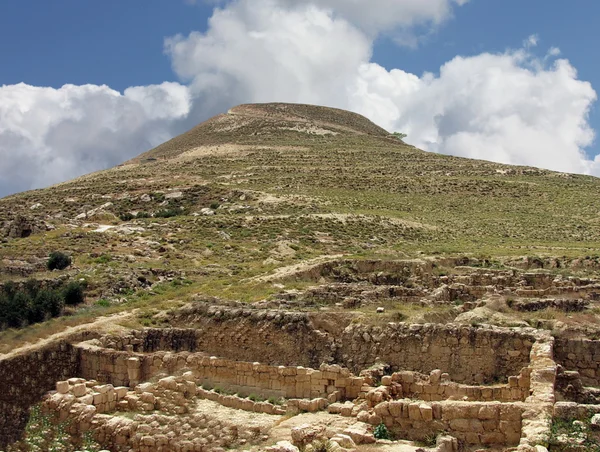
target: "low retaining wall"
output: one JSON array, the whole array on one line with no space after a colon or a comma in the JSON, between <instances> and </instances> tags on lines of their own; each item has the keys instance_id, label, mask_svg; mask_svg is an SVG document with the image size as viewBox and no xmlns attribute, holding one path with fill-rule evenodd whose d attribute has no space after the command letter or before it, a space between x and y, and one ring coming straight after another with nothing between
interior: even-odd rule
<instances>
[{"instance_id":1,"label":"low retaining wall","mask_svg":"<svg viewBox=\"0 0 600 452\"><path fill-rule=\"evenodd\" d=\"M439 402L429 403L410 400L398 400L378 404L375 408L375 416L370 416L368 422L376 426L381 421L389 428L403 438L415 441L424 440L441 432L446 432L469 445L502 446L514 446L518 444L521 436L521 420L523 409L519 404L503 404L499 402Z\"/></svg>"},{"instance_id":2,"label":"low retaining wall","mask_svg":"<svg viewBox=\"0 0 600 452\"><path fill-rule=\"evenodd\" d=\"M89 380L97 380L117 386L133 386L142 381L146 381L161 373L173 374L184 369L192 370L196 378L202 385L220 386L230 391L245 395L254 393L263 397L308 398L321 398L336 393L336 398L353 398L357 397L364 382L364 378L352 376L349 370L336 365L322 365L319 370L301 367L271 366L259 363L242 362L207 356L201 353L182 352L178 353L158 352L149 354L126 352L103 348L86 343L76 345L79 357L79 376Z\"/></svg>"},{"instance_id":3,"label":"low retaining wall","mask_svg":"<svg viewBox=\"0 0 600 452\"><path fill-rule=\"evenodd\" d=\"M434 371L429 375L424 375L416 372L406 371L397 372L392 375L390 380L401 384L403 396L427 401L440 401L449 399L471 401L492 401L507 402L524 401L529 395L529 368L524 368L519 376L510 376L507 385L483 386L475 386L460 384L448 380L450 376L439 371Z\"/></svg>"}]
</instances>

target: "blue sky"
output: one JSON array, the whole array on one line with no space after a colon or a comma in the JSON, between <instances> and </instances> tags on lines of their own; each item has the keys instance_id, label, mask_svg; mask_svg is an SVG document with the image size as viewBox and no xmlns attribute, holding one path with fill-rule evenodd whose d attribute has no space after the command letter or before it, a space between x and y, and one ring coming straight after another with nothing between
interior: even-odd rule
<instances>
[{"instance_id":1,"label":"blue sky","mask_svg":"<svg viewBox=\"0 0 600 452\"><path fill-rule=\"evenodd\" d=\"M208 27L214 4L176 0L111 0L95 1L67 0L22 0L0 2L0 85L13 87L22 82L32 87L51 87L59 90L64 84L85 85L105 85L122 93L130 86L159 85L168 80L179 84L162 89L161 95L173 97L175 105L185 96L189 104L189 110L169 112L169 125L148 140L121 135L123 146L134 147L121 155L115 151L108 158L81 169L92 170L112 165L177 132L238 101L287 100L312 102L352 108L378 121L375 112L391 106L342 99L356 80L350 80L346 90L332 97L325 95L296 96L292 93L274 91L271 98L264 88L242 78L243 68L222 61L216 51L235 53L241 39L228 41L226 24ZM439 20L414 20L391 22L368 29L349 8L339 7L339 0L328 0L331 10L324 11L336 22L347 20L356 31L334 26L316 37L332 55L338 53L333 40L355 39L357 49L364 43L366 50L348 56L348 67L377 65L391 72L382 75L381 82L398 84L394 92L413 91L407 77L390 79L393 68L418 77L429 71L441 79L428 91L443 90L444 78L439 76L440 67L460 56L470 58L467 70L480 63L476 57L488 53L499 55L524 49L530 54L524 60L514 55L511 63L516 70L542 64L528 81L531 91L537 93L544 88L550 94L552 81L541 81L557 59L565 58L577 73L572 79L589 82L594 89L600 88L600 65L595 48L600 41L600 2L588 0L574 2L533 0L471 0L459 6L452 0L423 0L423 3L448 2L452 12ZM450 117L454 108L447 105L433 111L420 111L419 121L403 110L401 95L394 107L395 121L382 125L409 131L416 144L434 151L514 163L533 164L566 171L595 173L592 160L600 151L597 139L592 144L587 130L575 130L559 138L578 143L572 148L565 144L564 154L578 152L588 156L590 162L566 164L556 148L551 161L540 152L534 157L522 156L528 149L509 149L511 136L482 137L479 131L466 140L462 130L454 130L451 137L430 129L443 121L471 130L479 119ZM566 82L561 102L580 101L587 105L571 113L575 119L555 118L556 126L586 120L588 129L600 131L600 117L591 92L557 75L555 83ZM274 30L275 25L241 1L221 3L237 24L259 31L263 27L281 40L281 30ZM67 147L74 153L92 152L73 143L45 140L42 136L36 143L45 159L58 161L58 155ZM267 15L275 5L293 20L314 20L304 9L301 16L292 0L262 0L255 3ZM28 137L28 129L38 125L19 119L11 130L0 130L0 154L9 152L13 142L2 137L18 133ZM296 72L330 73L336 70L323 63L309 60L297 62ZM398 5L416 0L378 0L382 6L380 21L402 9ZM225 79L229 84L221 99L198 90L199 85L221 86ZM407 46L398 44L398 35L418 37L418 46ZM464 82L469 90L477 79L495 73L474 69L473 78ZM165 39L181 33L178 46L165 53ZM280 65L279 60L264 60L271 50L256 49L264 65ZM6 183L4 188L0 180L0 194L31 187ZM550 103L536 115L555 115L558 103ZM187 37L193 30L213 39L195 40ZM167 113L146 113L146 122L165 117ZM437 98L421 89L419 102ZM534 34L538 45L526 47L522 43ZM530 143L552 143L553 137L546 135ZM560 48L560 57L546 57L550 48ZM379 88L379 82L368 88L370 100ZM476 152L477 143L491 151L487 154ZM212 109L200 109L198 100L213 105ZM5 111L14 111L16 104L5 101ZM518 104L516 114L534 107ZM222 83L210 80L207 74L223 78ZM363 6L367 12L375 6L364 0ZM211 52L206 64L202 64L203 52ZM44 136L55 136L49 124ZM35 100L45 109L49 100L39 100ZM32 158L24 146L23 160ZM522 83L512 71L505 79L515 76L515 83ZM10 171L24 166L14 161ZM256 45L274 46L265 39ZM64 174L63 178L77 175L75 170ZM530 117L523 117L522 124L532 123ZM77 117L82 129L85 125L78 112ZM473 90L472 97L481 96L480 92ZM528 131L540 129L542 125L535 125ZM0 92L0 119L3 98ZM103 149L94 147L94 156ZM28 93L26 99L39 95ZM115 116L115 109L105 114Z\"/></svg>"}]
</instances>

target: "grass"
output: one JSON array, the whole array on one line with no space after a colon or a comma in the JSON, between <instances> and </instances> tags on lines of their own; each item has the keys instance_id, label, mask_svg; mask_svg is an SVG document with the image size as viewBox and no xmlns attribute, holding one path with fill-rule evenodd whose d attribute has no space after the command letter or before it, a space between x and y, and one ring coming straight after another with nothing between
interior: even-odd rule
<instances>
[{"instance_id":1,"label":"grass","mask_svg":"<svg viewBox=\"0 0 600 452\"><path fill-rule=\"evenodd\" d=\"M14 452L26 450L32 452L73 452L77 450L84 450L90 452L98 452L103 449L93 438L91 432L87 432L77 437L73 437L68 431L69 425L69 421L59 422L54 415L47 415L43 414L38 404L30 409L30 417L25 430L24 435L22 440L8 447L5 452Z\"/></svg>"},{"instance_id":2,"label":"grass","mask_svg":"<svg viewBox=\"0 0 600 452\"><path fill-rule=\"evenodd\" d=\"M551 425L550 437L548 441L549 451L570 451L574 445L580 445L585 451L594 452L600 452L600 436L597 432L593 432L590 427L590 416L583 419L569 418L554 418Z\"/></svg>"}]
</instances>

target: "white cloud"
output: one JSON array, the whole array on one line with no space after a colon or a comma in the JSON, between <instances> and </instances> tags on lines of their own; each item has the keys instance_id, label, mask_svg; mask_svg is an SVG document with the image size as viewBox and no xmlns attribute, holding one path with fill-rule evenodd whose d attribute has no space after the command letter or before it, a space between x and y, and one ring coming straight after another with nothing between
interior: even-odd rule
<instances>
[{"instance_id":1,"label":"white cloud","mask_svg":"<svg viewBox=\"0 0 600 452\"><path fill-rule=\"evenodd\" d=\"M531 34L523 43L523 47L528 48L535 47L538 45L539 41L539 35L535 34Z\"/></svg>"},{"instance_id":2,"label":"white cloud","mask_svg":"<svg viewBox=\"0 0 600 452\"><path fill-rule=\"evenodd\" d=\"M334 13L371 32L389 31L399 27L408 27L419 24L440 24L451 16L453 5L464 5L469 0L322 0L318 1L312 0L285 0L290 5L306 3L318 5L322 8L330 8Z\"/></svg>"},{"instance_id":3,"label":"white cloud","mask_svg":"<svg viewBox=\"0 0 600 452\"><path fill-rule=\"evenodd\" d=\"M0 87L0 195L47 185L93 171L113 166L170 138L172 134L173 120L185 116L189 110L189 100L186 87L175 83L165 83L161 85L130 88L121 94L105 86L87 85L82 86L66 85L59 89L38 87L21 84Z\"/></svg>"},{"instance_id":4,"label":"white cloud","mask_svg":"<svg viewBox=\"0 0 600 452\"><path fill-rule=\"evenodd\" d=\"M197 95L211 98L213 102L224 101L230 104L245 102L280 101L301 101L308 103L344 104L347 94L345 88L351 84L357 67L371 57L371 42L358 30L345 20L333 18L330 13L309 4L283 10L275 0L244 0L224 10L217 10L210 21L209 32L203 33L194 32L187 37L177 36L166 41L166 50L172 59L174 71L184 79L190 82L192 91Z\"/></svg>"},{"instance_id":5,"label":"white cloud","mask_svg":"<svg viewBox=\"0 0 600 452\"><path fill-rule=\"evenodd\" d=\"M0 87L0 194L45 185L119 163L238 103L278 101L312 103L346 108L364 114L387 129L406 132L410 143L431 151L516 164L526 164L564 171L600 174L600 160L590 161L583 152L595 138L587 118L596 95L589 83L578 80L576 71L567 60L553 60L560 52L553 47L540 59L530 53L540 39L535 34L527 38L522 50L455 58L441 67L438 74L415 75L399 69L389 71L370 60L376 32L404 29L416 24L437 24L451 16L452 7L465 1L435 0L324 0L320 2L305 0L237 0L215 10L207 31L166 39L165 50L172 60L174 71L188 86L176 83L130 88L121 94L105 86L67 86L57 89L16 85Z\"/></svg>"},{"instance_id":6,"label":"white cloud","mask_svg":"<svg viewBox=\"0 0 600 452\"><path fill-rule=\"evenodd\" d=\"M584 173L593 171L593 164L586 159L583 149L593 143L594 133L587 121L589 111L597 96L589 83L577 80L576 70L565 60L558 60L548 67L527 52L517 51L498 55L484 54L467 58L456 57L441 68L439 76L426 75L418 79L401 71L388 72L374 63L363 67L361 79L362 87L353 99L352 109L368 111L374 105L384 105L384 99L388 107L380 113L371 111L371 117L389 128L407 133L409 142L427 150L466 157L490 160L504 163L536 166L562 171Z\"/></svg>"}]
</instances>

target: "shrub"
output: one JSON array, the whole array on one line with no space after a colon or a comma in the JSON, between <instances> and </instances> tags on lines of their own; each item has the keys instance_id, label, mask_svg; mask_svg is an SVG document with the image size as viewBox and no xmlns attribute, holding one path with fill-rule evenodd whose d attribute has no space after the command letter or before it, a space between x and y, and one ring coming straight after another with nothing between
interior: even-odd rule
<instances>
[{"instance_id":1,"label":"shrub","mask_svg":"<svg viewBox=\"0 0 600 452\"><path fill-rule=\"evenodd\" d=\"M87 284L79 282L71 282L65 288L49 289L42 289L39 281L31 279L25 282L20 290L14 282L7 282L0 290L0 330L7 327L19 328L27 324L41 323L50 317L57 317L62 314L65 303L72 306L82 303L85 299L84 292Z\"/></svg>"},{"instance_id":2,"label":"shrub","mask_svg":"<svg viewBox=\"0 0 600 452\"><path fill-rule=\"evenodd\" d=\"M179 209L174 208L170 209L164 209L157 212L153 215L157 218L169 218L184 214L183 213L183 211Z\"/></svg>"},{"instance_id":3,"label":"shrub","mask_svg":"<svg viewBox=\"0 0 600 452\"><path fill-rule=\"evenodd\" d=\"M29 324L33 324L42 322L46 320L47 314L47 308L43 302L38 298L36 293L36 297L32 298L29 306L28 315L27 319Z\"/></svg>"},{"instance_id":4,"label":"shrub","mask_svg":"<svg viewBox=\"0 0 600 452\"><path fill-rule=\"evenodd\" d=\"M56 269L59 270L63 270L71 265L71 257L61 252L56 251L51 253L47 262L47 268L51 271Z\"/></svg>"},{"instance_id":5,"label":"shrub","mask_svg":"<svg viewBox=\"0 0 600 452\"><path fill-rule=\"evenodd\" d=\"M124 213L119 214L119 218L123 221L129 221L137 217L134 216L134 215L128 212Z\"/></svg>"},{"instance_id":6,"label":"shrub","mask_svg":"<svg viewBox=\"0 0 600 452\"><path fill-rule=\"evenodd\" d=\"M389 440L390 439L390 435L389 431L385 425L384 423L380 423L374 430L373 436L377 439Z\"/></svg>"},{"instance_id":7,"label":"shrub","mask_svg":"<svg viewBox=\"0 0 600 452\"><path fill-rule=\"evenodd\" d=\"M56 317L60 315L64 306L64 303L57 292L43 289L39 291L35 299L35 303L45 308L45 312L46 312L52 317Z\"/></svg>"},{"instance_id":8,"label":"shrub","mask_svg":"<svg viewBox=\"0 0 600 452\"><path fill-rule=\"evenodd\" d=\"M31 298L24 292L18 291L10 301L8 307L7 326L14 328L20 328L27 320L29 311L29 307L31 303Z\"/></svg>"},{"instance_id":9,"label":"shrub","mask_svg":"<svg viewBox=\"0 0 600 452\"><path fill-rule=\"evenodd\" d=\"M63 297L65 305L71 306L75 306L81 304L85 301L84 290L83 286L80 282L74 281L67 285L63 292Z\"/></svg>"}]
</instances>

